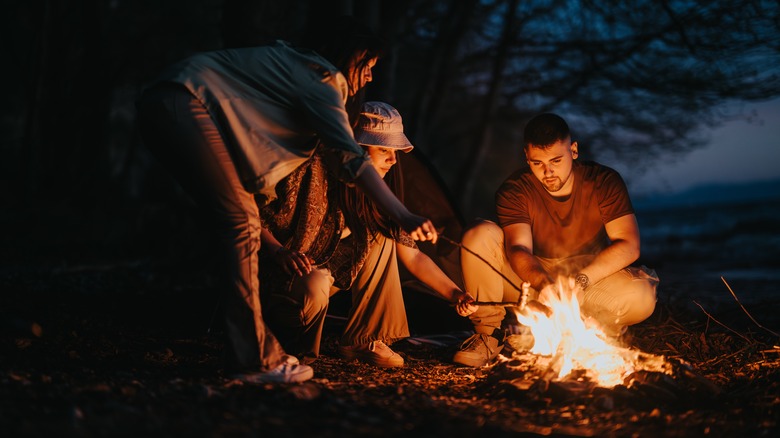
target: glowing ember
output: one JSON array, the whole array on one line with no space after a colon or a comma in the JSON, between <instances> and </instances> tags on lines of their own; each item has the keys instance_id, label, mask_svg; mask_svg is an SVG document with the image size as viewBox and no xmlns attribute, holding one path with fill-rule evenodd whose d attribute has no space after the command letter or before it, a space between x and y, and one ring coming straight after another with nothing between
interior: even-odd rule
<instances>
[{"instance_id":1,"label":"glowing ember","mask_svg":"<svg viewBox=\"0 0 780 438\"><path fill-rule=\"evenodd\" d=\"M635 371L641 370L670 373L670 367L662 356L656 356L614 345L595 322L590 320L586 321L581 317L579 303L574 288L564 286L560 280L557 285L558 296L542 296L539 301L553 310L549 315L528 305L524 310L515 312L519 322L529 328L534 338L534 344L529 353L545 356L552 356L545 375L552 373L549 380L564 378L574 370L586 370L591 380L600 386L610 388L622 383L626 376Z\"/></svg>"}]
</instances>

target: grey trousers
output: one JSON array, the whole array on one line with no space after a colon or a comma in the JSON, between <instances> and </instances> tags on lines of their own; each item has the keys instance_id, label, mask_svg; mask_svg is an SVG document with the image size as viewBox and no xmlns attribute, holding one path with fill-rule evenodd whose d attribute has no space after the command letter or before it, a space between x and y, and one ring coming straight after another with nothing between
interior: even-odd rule
<instances>
[{"instance_id":1,"label":"grey trousers","mask_svg":"<svg viewBox=\"0 0 780 438\"><path fill-rule=\"evenodd\" d=\"M238 370L255 371L272 369L280 363L284 350L263 321L259 296L258 259L261 226L258 209L254 196L243 188L228 150L216 124L201 103L184 88L171 84L154 88L146 92L137 105L140 131L147 147L167 169L207 215L220 243L221 259L224 263L223 288L225 292L225 310L230 366Z\"/></svg>"},{"instance_id":2,"label":"grey trousers","mask_svg":"<svg viewBox=\"0 0 780 438\"><path fill-rule=\"evenodd\" d=\"M395 241L380 234L372 245L367 259L351 286L352 303L344 332L340 340L340 346L350 346L364 344L377 340L382 340L389 344L396 340L408 337L409 332L400 279ZM322 333L330 297L340 290L333 286L333 278L328 270L319 268L301 277L295 277L286 291L273 292L264 296L266 317L286 349L294 354L311 358L319 356Z\"/></svg>"},{"instance_id":3,"label":"grey trousers","mask_svg":"<svg viewBox=\"0 0 780 438\"><path fill-rule=\"evenodd\" d=\"M600 323L605 332L612 334L621 333L626 327L643 321L653 313L655 307L658 278L653 271L643 268L627 267L587 287L580 303L582 315L593 318ZM479 301L518 301L519 291L474 255L462 250L461 259L465 289ZM523 282L510 266L505 255L503 230L496 224L489 221L482 221L469 229L463 236L462 244L481 256L519 287ZM476 332L489 334L499 327L506 313L505 307L482 307L470 317ZM594 256L578 256L565 259L539 259L544 268L554 275L572 275L591 262ZM530 299L536 299L539 292L532 289Z\"/></svg>"}]
</instances>

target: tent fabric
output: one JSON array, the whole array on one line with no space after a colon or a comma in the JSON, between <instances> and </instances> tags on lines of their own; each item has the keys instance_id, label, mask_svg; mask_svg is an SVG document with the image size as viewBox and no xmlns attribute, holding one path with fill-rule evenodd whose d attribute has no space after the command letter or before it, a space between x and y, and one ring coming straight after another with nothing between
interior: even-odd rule
<instances>
[{"instance_id":1,"label":"tent fabric","mask_svg":"<svg viewBox=\"0 0 780 438\"><path fill-rule=\"evenodd\" d=\"M410 211L430 219L439 233L456 242L460 242L465 223L443 181L436 170L417 148L408 153L398 155L399 185L402 189L398 192L398 197L407 207ZM459 249L456 245L441 239L434 245L428 242L418 242L419 249L430 257L459 287L463 287L459 258ZM427 292L433 293L402 268L402 280L404 285Z\"/></svg>"}]
</instances>

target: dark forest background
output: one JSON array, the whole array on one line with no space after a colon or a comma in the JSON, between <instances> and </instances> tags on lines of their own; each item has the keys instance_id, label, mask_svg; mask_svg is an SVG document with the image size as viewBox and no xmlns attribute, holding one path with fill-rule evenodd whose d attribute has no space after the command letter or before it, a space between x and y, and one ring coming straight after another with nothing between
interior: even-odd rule
<instances>
[{"instance_id":1,"label":"dark forest background","mask_svg":"<svg viewBox=\"0 0 780 438\"><path fill-rule=\"evenodd\" d=\"M368 98L387 101L399 109L416 152L431 164L463 219L491 215L494 188L520 164L519 142L526 119L541 111L555 111L568 119L585 158L626 165L628 182L654 163L672 162L707 143L710 129L725 121L752 116L743 112L750 103L780 97L780 3L775 0L342 0L5 0L0 7L2 106L0 110L0 428L6 436L492 436L777 436L780 362L777 333L780 274L780 183L710 187L664 199L634 200L642 233L642 261L661 277L656 310L649 320L630 328L628 341L639 350L692 364L671 384L648 375L635 393L624 389L576 397L556 384L549 392L523 391L480 371L451 365L452 354L472 326L437 298L404 290L410 330L417 340L392 345L407 359L406 367L389 370L339 359L336 344L352 297L338 293L331 302L321 358L315 363L315 379L304 385L238 385L222 371L223 342L215 255L194 206L146 151L136 131L134 102L143 88L167 65L194 52L296 38L311 21L346 13L362 17L385 37L391 50L378 64ZM415 188L419 206L442 208L434 223L455 231L460 224L436 193L435 180L420 172L405 183ZM442 240L434 250L452 255Z\"/></svg>"},{"instance_id":2,"label":"dark forest background","mask_svg":"<svg viewBox=\"0 0 780 438\"><path fill-rule=\"evenodd\" d=\"M384 100L401 110L408 136L438 172L464 218L490 215L493 192L502 179L521 163L518 146L525 121L536 113L553 110L568 119L587 159L629 162L637 174L656 160L670 161L706 143L706 129L734 117L750 117L739 112L740 104L780 96L780 5L777 1L641 0L627 3L602 0L450 0L274 1L262 0L8 0L3 5L4 66L0 71L5 88L0 120L0 190L4 247L15 248L14 257L41 257L27 237L30 232L72 254L100 247L122 258L154 250L186 255L198 243L191 231L199 229L188 200L145 151L134 126L134 100L165 65L198 51L266 43L277 38L295 40L309 22L344 13L361 17L386 38L390 49L375 70L375 82L369 86L369 99Z\"/></svg>"}]
</instances>

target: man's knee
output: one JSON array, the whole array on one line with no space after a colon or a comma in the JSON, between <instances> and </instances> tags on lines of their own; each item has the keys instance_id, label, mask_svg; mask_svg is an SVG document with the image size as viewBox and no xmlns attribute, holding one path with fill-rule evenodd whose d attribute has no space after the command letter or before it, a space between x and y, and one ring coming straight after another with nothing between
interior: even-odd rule
<instances>
[{"instance_id":1,"label":"man's knee","mask_svg":"<svg viewBox=\"0 0 780 438\"><path fill-rule=\"evenodd\" d=\"M480 220L468 228L464 233L462 239L463 249L461 252L461 260L468 259L475 253L491 262L495 266L502 265L504 256L503 233L502 229L496 223L486 220Z\"/></svg>"},{"instance_id":2,"label":"man's knee","mask_svg":"<svg viewBox=\"0 0 780 438\"><path fill-rule=\"evenodd\" d=\"M503 231L497 223L486 220L480 220L468 228L464 234L462 242L464 247L461 252L461 267L466 291L480 301L503 301L507 300L516 301L519 297L518 287L523 283L514 272L507 262L504 250L504 238Z\"/></svg>"},{"instance_id":3,"label":"man's knee","mask_svg":"<svg viewBox=\"0 0 780 438\"><path fill-rule=\"evenodd\" d=\"M625 301L622 307L625 309L619 317L620 324L628 326L640 323L651 316L654 311L656 303L656 299L655 286L645 281L635 280L630 284L631 292L625 295Z\"/></svg>"},{"instance_id":4,"label":"man's knee","mask_svg":"<svg viewBox=\"0 0 780 438\"><path fill-rule=\"evenodd\" d=\"M654 311L657 302L655 285L642 281L641 286L637 284L637 289L631 307L630 313L625 317L626 321L626 325L632 325L643 321L651 316Z\"/></svg>"},{"instance_id":5,"label":"man's knee","mask_svg":"<svg viewBox=\"0 0 780 438\"><path fill-rule=\"evenodd\" d=\"M470 226L468 228L463 234L462 241L465 246L471 245L473 246L486 244L488 242L503 242L503 232L499 225L494 222L488 220L480 219Z\"/></svg>"},{"instance_id":6,"label":"man's knee","mask_svg":"<svg viewBox=\"0 0 780 438\"><path fill-rule=\"evenodd\" d=\"M636 324L645 320L653 313L656 302L656 283L643 278L638 278L627 270L622 270L589 287L586 291L582 305L584 313L594 317L606 325L613 325L626 326Z\"/></svg>"}]
</instances>

